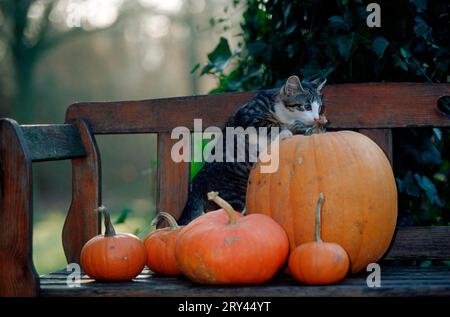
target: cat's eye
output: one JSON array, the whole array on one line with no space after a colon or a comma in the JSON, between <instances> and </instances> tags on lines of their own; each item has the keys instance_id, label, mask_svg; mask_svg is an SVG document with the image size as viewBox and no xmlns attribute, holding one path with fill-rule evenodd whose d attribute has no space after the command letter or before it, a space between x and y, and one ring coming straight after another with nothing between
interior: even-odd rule
<instances>
[{"instance_id":1,"label":"cat's eye","mask_svg":"<svg viewBox=\"0 0 450 317\"><path fill-rule=\"evenodd\" d=\"M294 105L290 105L290 107L299 109L300 111L304 111L304 106L301 104L292 104Z\"/></svg>"},{"instance_id":2,"label":"cat's eye","mask_svg":"<svg viewBox=\"0 0 450 317\"><path fill-rule=\"evenodd\" d=\"M311 111L312 109L311 105L310 104L306 104L308 105L305 105L305 110L307 111Z\"/></svg>"}]
</instances>

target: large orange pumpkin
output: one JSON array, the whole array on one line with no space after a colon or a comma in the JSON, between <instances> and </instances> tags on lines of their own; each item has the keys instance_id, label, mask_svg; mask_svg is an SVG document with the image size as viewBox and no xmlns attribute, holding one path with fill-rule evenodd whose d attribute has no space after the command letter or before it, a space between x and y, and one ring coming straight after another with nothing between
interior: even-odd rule
<instances>
[{"instance_id":1,"label":"large orange pumpkin","mask_svg":"<svg viewBox=\"0 0 450 317\"><path fill-rule=\"evenodd\" d=\"M289 244L287 236L281 226L268 216L256 214L243 217L215 193L211 192L207 196L216 202L222 209L206 213L184 227L178 236L175 251L176 260L181 271L189 278L197 283L208 284L231 284L235 285L258 284L268 281L281 268L286 261L289 249Z\"/></svg>"},{"instance_id":2,"label":"large orange pumpkin","mask_svg":"<svg viewBox=\"0 0 450 317\"><path fill-rule=\"evenodd\" d=\"M103 213L105 221L105 234L96 236L91 239L83 246L80 257L81 265L88 276L96 280L105 281L127 281L137 276L143 269L145 265L147 257L146 250L143 243L137 236L126 233L116 233L110 219L109 211L103 206L98 209Z\"/></svg>"},{"instance_id":3,"label":"large orange pumpkin","mask_svg":"<svg viewBox=\"0 0 450 317\"><path fill-rule=\"evenodd\" d=\"M257 212L272 216L288 233L292 251L297 245L314 240L314 214L310 212L315 206L318 195L322 191L328 199L323 211L322 234L324 240L341 245L349 254L352 272L357 272L365 268L369 263L378 261L388 248L393 236L397 215L397 190L391 166L383 151L369 138L359 133L350 131L342 131L315 134L308 136L297 135L280 142L279 155L279 169L273 173L260 173L260 167L262 163L258 162L250 174L247 194L246 209L249 214Z\"/></svg>"}]
</instances>

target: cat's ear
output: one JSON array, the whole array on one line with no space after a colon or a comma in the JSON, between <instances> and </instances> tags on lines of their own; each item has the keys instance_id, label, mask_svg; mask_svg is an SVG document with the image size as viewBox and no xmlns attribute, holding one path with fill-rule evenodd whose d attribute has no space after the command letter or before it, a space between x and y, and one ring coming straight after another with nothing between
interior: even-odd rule
<instances>
[{"instance_id":1,"label":"cat's ear","mask_svg":"<svg viewBox=\"0 0 450 317\"><path fill-rule=\"evenodd\" d=\"M319 93L322 90L325 85L327 81L327 79L325 78L318 78L310 82L315 86L316 86L316 89Z\"/></svg>"},{"instance_id":2,"label":"cat's ear","mask_svg":"<svg viewBox=\"0 0 450 317\"><path fill-rule=\"evenodd\" d=\"M287 95L291 95L299 93L303 88L299 79L298 76L293 75L288 78L285 85L284 86L284 93Z\"/></svg>"}]
</instances>

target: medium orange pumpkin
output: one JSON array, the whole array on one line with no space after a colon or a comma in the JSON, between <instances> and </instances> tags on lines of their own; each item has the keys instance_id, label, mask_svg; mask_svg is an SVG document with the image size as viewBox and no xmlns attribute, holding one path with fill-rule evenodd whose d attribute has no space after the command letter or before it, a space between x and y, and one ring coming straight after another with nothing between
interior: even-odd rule
<instances>
[{"instance_id":1,"label":"medium orange pumpkin","mask_svg":"<svg viewBox=\"0 0 450 317\"><path fill-rule=\"evenodd\" d=\"M298 245L314 240L314 216L310 212L315 206L315 199L321 191L327 196L327 203L323 210L322 236L326 241L338 243L346 250L350 258L352 272L357 272L365 268L369 263L378 261L388 248L393 236L397 215L397 190L391 166L383 151L369 138L359 133L350 131L317 133L310 136L297 135L280 142L279 155L279 169L273 173L260 173L261 162L256 164L250 175L246 203L246 209L249 214L258 212L271 216L285 229L289 237L292 251Z\"/></svg>"},{"instance_id":2,"label":"medium orange pumpkin","mask_svg":"<svg viewBox=\"0 0 450 317\"><path fill-rule=\"evenodd\" d=\"M145 239L144 242L147 252L147 266L154 272L169 276L181 275L182 273L178 267L175 257L175 246L178 235L182 227L178 226L175 219L169 214L161 211L156 218L156 222L163 218L169 223L169 227L158 229L149 234Z\"/></svg>"},{"instance_id":3,"label":"medium orange pumpkin","mask_svg":"<svg viewBox=\"0 0 450 317\"><path fill-rule=\"evenodd\" d=\"M345 250L339 245L335 243L323 242L321 238L321 209L324 198L322 192L320 194L316 209L315 232L315 241L304 243L297 247L291 252L288 263L289 273L296 279L306 284L315 285L320 285L333 284L343 280L349 269L349 259Z\"/></svg>"},{"instance_id":4,"label":"medium orange pumpkin","mask_svg":"<svg viewBox=\"0 0 450 317\"><path fill-rule=\"evenodd\" d=\"M110 215L107 209L103 206L98 209L104 215L105 231L105 235L98 235L89 240L83 247L81 253L81 265L88 276L96 280L105 281L127 281L137 276L143 269L145 265L147 256L145 248L143 243L137 236L126 233L116 233L110 219Z\"/></svg>"},{"instance_id":5,"label":"medium orange pumpkin","mask_svg":"<svg viewBox=\"0 0 450 317\"><path fill-rule=\"evenodd\" d=\"M210 192L207 197L223 208L219 210L206 213L184 227L178 237L175 250L175 254L178 265L181 270L189 279L202 284L231 284L235 285L258 284L265 282L273 277L286 261L289 249L289 243L285 232L274 220L267 216L260 214L256 214L243 217L237 212L215 192Z\"/></svg>"}]
</instances>

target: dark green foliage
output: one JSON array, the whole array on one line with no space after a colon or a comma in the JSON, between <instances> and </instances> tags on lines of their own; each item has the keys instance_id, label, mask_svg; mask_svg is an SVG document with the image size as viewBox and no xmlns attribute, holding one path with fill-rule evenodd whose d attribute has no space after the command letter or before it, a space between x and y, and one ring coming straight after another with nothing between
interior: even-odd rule
<instances>
[{"instance_id":1,"label":"dark green foliage","mask_svg":"<svg viewBox=\"0 0 450 317\"><path fill-rule=\"evenodd\" d=\"M443 131L436 129L408 129L397 131L395 135L396 144L395 153L396 157L395 172L397 179L398 188L400 192L400 204L401 212L400 223L405 225L424 224L448 225L450 221L450 208L449 204L450 198L450 188L448 182L450 174L450 164L449 160L450 156L450 131L447 129Z\"/></svg>"},{"instance_id":2,"label":"dark green foliage","mask_svg":"<svg viewBox=\"0 0 450 317\"><path fill-rule=\"evenodd\" d=\"M218 85L211 93L230 91L253 90L278 86L291 74L298 74L306 81L320 76L327 77L329 83L368 82L449 82L450 44L449 1L414 0L376 1L381 6L381 28L369 28L366 23L368 1L356 0L248 0L230 2L230 6L245 5L241 26L243 31L239 36L239 46L231 51L226 39L221 38L219 44L208 56L208 62L200 74L209 74L217 77ZM409 129L394 132L395 172L400 193L400 224L450 224L449 156L450 131L435 129Z\"/></svg>"}]
</instances>

